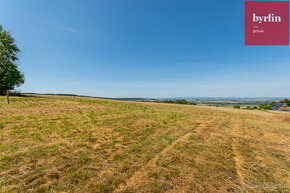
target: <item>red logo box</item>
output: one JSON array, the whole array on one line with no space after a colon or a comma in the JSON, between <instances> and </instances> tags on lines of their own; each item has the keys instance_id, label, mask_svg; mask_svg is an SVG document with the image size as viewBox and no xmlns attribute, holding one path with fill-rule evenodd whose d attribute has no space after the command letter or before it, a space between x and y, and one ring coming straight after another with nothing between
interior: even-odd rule
<instances>
[{"instance_id":1,"label":"red logo box","mask_svg":"<svg viewBox=\"0 0 290 193\"><path fill-rule=\"evenodd\" d=\"M245 45L289 45L289 1L245 1Z\"/></svg>"}]
</instances>

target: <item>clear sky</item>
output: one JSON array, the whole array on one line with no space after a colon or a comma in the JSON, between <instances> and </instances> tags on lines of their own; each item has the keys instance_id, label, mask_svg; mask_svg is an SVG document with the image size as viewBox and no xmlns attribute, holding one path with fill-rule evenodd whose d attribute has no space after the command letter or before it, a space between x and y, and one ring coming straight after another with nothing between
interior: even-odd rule
<instances>
[{"instance_id":1,"label":"clear sky","mask_svg":"<svg viewBox=\"0 0 290 193\"><path fill-rule=\"evenodd\" d=\"M290 97L290 46L244 46L244 1L240 0L104 0L7 0L1 0L0 13L0 23L6 29L12 33L22 51L19 64L26 77L26 83L18 89L24 92L51 93L67 93L106 97Z\"/></svg>"}]
</instances>

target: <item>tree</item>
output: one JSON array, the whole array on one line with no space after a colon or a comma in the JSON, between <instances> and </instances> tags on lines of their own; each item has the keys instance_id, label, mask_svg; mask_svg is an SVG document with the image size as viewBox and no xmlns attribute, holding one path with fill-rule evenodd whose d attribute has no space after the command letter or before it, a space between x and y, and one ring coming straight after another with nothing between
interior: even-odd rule
<instances>
[{"instance_id":1,"label":"tree","mask_svg":"<svg viewBox=\"0 0 290 193\"><path fill-rule=\"evenodd\" d=\"M233 108L235 108L240 109L240 105L234 105Z\"/></svg>"},{"instance_id":2,"label":"tree","mask_svg":"<svg viewBox=\"0 0 290 193\"><path fill-rule=\"evenodd\" d=\"M6 92L7 100L8 105L9 103L9 90L13 90L15 87L19 86L24 83L24 76L18 69L16 62L19 60L18 55L20 51L16 44L14 39L8 31L4 30L3 29L2 25L0 25L0 92Z\"/></svg>"},{"instance_id":3,"label":"tree","mask_svg":"<svg viewBox=\"0 0 290 193\"><path fill-rule=\"evenodd\" d=\"M176 104L185 104L189 103L185 100L176 100L176 102L175 100Z\"/></svg>"},{"instance_id":4,"label":"tree","mask_svg":"<svg viewBox=\"0 0 290 193\"><path fill-rule=\"evenodd\" d=\"M286 103L289 107L290 105L290 100L288 99L283 99L285 100L281 100L280 103Z\"/></svg>"},{"instance_id":5,"label":"tree","mask_svg":"<svg viewBox=\"0 0 290 193\"><path fill-rule=\"evenodd\" d=\"M259 108L262 109L267 110L271 110L273 105L277 103L275 102L271 102L273 103L263 103L259 105Z\"/></svg>"}]
</instances>

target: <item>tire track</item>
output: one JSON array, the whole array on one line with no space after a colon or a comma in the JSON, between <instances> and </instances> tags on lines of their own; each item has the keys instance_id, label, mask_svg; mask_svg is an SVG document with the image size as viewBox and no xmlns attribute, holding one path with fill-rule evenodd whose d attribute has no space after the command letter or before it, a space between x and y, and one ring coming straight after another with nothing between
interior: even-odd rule
<instances>
[{"instance_id":1,"label":"tire track","mask_svg":"<svg viewBox=\"0 0 290 193\"><path fill-rule=\"evenodd\" d=\"M157 155L153 158L144 166L139 170L133 174L130 178L126 180L126 182L120 185L114 192L122 192L128 189L131 189L137 186L143 182L146 178L148 174L148 169L151 168L158 166L156 164L158 160L173 149L176 144L185 140L191 135L192 135L191 131L188 131L186 134L180 137L171 143L169 146L164 149ZM197 128L198 130L196 134L200 133L200 129L205 127L206 123L203 119L199 126Z\"/></svg>"},{"instance_id":2,"label":"tire track","mask_svg":"<svg viewBox=\"0 0 290 193\"><path fill-rule=\"evenodd\" d=\"M245 187L245 180L242 173L242 158L237 149L237 146L238 142L235 138L239 137L238 130L241 129L241 125L240 121L236 120L235 120L232 131L231 130L231 135L233 139L232 142L232 148L234 156L233 158L235 162L235 167L237 174L238 180L241 186Z\"/></svg>"}]
</instances>

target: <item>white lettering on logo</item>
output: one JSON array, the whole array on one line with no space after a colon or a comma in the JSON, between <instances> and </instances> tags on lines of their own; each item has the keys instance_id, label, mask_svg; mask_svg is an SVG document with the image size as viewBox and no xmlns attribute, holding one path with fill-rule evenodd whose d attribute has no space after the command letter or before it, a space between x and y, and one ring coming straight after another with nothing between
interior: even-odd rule
<instances>
[{"instance_id":1,"label":"white lettering on logo","mask_svg":"<svg viewBox=\"0 0 290 193\"><path fill-rule=\"evenodd\" d=\"M269 22L280 23L281 21L281 17L279 16L275 16L275 15L271 13L267 16L256 16L255 12L253 15L253 22L258 22L260 24L263 22Z\"/></svg>"}]
</instances>

